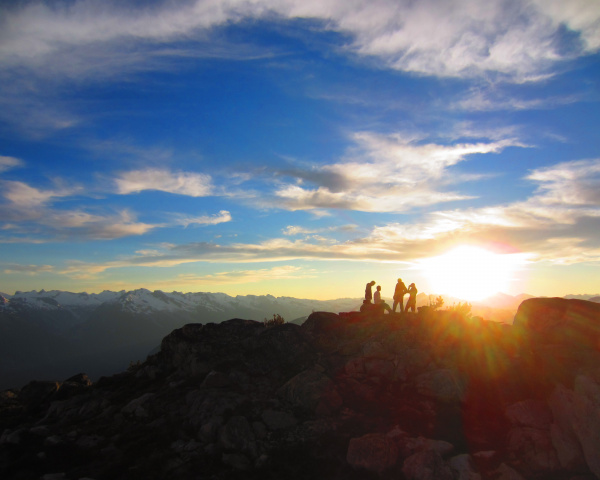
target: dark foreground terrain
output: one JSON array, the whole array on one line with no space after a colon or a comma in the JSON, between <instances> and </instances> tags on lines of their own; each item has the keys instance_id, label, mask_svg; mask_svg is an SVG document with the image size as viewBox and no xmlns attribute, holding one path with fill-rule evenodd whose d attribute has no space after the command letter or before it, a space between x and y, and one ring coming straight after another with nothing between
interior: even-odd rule
<instances>
[{"instance_id":1,"label":"dark foreground terrain","mask_svg":"<svg viewBox=\"0 0 600 480\"><path fill-rule=\"evenodd\" d=\"M466 317L456 312L421 309L420 314L382 315L315 313L301 326L290 324L267 327L261 322L234 319L218 324L189 324L164 337L160 352L123 373L91 383L83 373L63 382L31 382L22 389L0 392L0 478L5 479L340 479L476 480L481 479L516 480L523 479L589 480L600 478L600 305L580 300L532 299L522 302L513 327Z\"/></svg>"}]
</instances>

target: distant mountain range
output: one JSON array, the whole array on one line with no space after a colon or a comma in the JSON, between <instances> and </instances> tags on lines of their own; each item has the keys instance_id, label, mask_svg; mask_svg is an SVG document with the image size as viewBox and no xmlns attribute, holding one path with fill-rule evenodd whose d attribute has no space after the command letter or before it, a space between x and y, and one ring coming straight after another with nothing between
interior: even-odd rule
<instances>
[{"instance_id":1,"label":"distant mountain range","mask_svg":"<svg viewBox=\"0 0 600 480\"><path fill-rule=\"evenodd\" d=\"M161 339L173 330L189 323L217 323L234 318L241 318L261 321L275 314L282 315L288 322L301 323L313 311L344 312L358 310L363 298L345 298L325 301L284 297L246 295L233 297L222 293L188 293L153 291L138 289L131 291L105 291L99 294L75 293L54 290L44 291L17 292L13 295L0 293L0 389L17 387L33 379L65 378L78 372L85 372L93 379L125 369L130 363L145 359L148 354L159 346ZM519 304L531 295L514 296L499 294L481 303L472 303L472 314L491 320L510 323ZM417 300L417 306L428 305L435 296L419 293ZM600 295L571 295L565 298L576 298L600 301ZM450 307L462 300L446 297L444 307Z\"/></svg>"}]
</instances>

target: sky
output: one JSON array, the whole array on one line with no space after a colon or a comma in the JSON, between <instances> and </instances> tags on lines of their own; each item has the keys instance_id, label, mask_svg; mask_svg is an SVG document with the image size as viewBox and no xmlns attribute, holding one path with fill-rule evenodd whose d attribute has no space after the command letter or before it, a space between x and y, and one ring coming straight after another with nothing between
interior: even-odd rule
<instances>
[{"instance_id":1,"label":"sky","mask_svg":"<svg viewBox=\"0 0 600 480\"><path fill-rule=\"evenodd\" d=\"M444 294L458 285L466 295L482 285L481 297L496 292L552 296L600 293L600 0L203 0L35 1L0 2L0 291L58 290L95 292L147 288L152 290L286 296L321 299L361 296L367 281L375 280L389 299L398 277L429 294Z\"/></svg>"}]
</instances>

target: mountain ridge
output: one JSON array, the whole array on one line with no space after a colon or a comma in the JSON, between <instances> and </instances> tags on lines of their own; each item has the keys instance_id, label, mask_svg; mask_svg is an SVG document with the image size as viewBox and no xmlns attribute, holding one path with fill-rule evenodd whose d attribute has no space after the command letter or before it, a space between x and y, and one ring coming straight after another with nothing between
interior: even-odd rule
<instances>
[{"instance_id":1,"label":"mountain ridge","mask_svg":"<svg viewBox=\"0 0 600 480\"><path fill-rule=\"evenodd\" d=\"M243 318L260 321L277 313L289 321L300 323L314 311L346 312L359 310L363 298L348 297L326 301L264 295L230 296L224 293L192 292L187 293L155 291L140 288L134 290L106 291L96 294L66 292L60 290L18 291L13 295L4 295L0 305L0 388L8 388L22 385L32 378L49 379L67 377L78 364L93 379L123 370L130 364L142 360L157 347L164 336L187 323L217 323L233 318ZM530 295L525 294L517 296L499 294L487 300L471 303L471 313L487 320L510 324L519 304ZM427 306L436 300L434 296L421 293L417 297L417 307ZM464 300L446 297L443 308L451 308Z\"/></svg>"}]
</instances>

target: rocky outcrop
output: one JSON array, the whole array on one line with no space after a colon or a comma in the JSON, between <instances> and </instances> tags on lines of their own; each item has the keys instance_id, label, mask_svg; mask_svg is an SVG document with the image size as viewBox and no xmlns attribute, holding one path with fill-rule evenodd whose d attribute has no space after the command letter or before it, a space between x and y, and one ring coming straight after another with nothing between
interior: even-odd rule
<instances>
[{"instance_id":1,"label":"rocky outcrop","mask_svg":"<svg viewBox=\"0 0 600 480\"><path fill-rule=\"evenodd\" d=\"M518 309L513 323L515 327L521 328L537 336L537 341L573 347L586 347L600 350L600 304L593 302L575 299L553 298L532 298L522 302Z\"/></svg>"},{"instance_id":2,"label":"rocky outcrop","mask_svg":"<svg viewBox=\"0 0 600 480\"><path fill-rule=\"evenodd\" d=\"M286 478L455 480L600 478L600 353L595 349L563 345L559 351L538 334L542 319L510 327L430 309L419 314L369 316L358 313L313 313L302 326L291 324L267 327L261 322L236 319L217 324L188 324L164 338L160 352L119 375L104 377L94 384L81 374L63 382L33 382L21 390L0 393L0 477L4 479L32 478L151 479L167 478L190 479ZM528 319L539 318L541 313L530 305L523 312L539 312Z\"/></svg>"}]
</instances>

